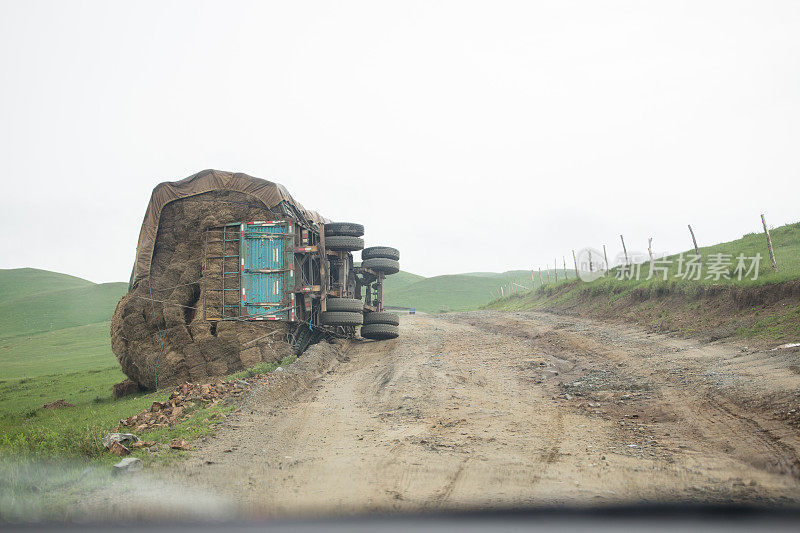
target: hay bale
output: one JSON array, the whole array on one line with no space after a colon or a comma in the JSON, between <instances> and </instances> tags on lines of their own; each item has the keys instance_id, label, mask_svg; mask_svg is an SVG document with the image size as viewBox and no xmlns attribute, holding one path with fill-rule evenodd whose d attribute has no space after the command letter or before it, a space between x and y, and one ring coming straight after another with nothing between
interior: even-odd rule
<instances>
[{"instance_id":1,"label":"hay bale","mask_svg":"<svg viewBox=\"0 0 800 533\"><path fill-rule=\"evenodd\" d=\"M201 282L203 267L203 248L206 229L232 222L281 216L269 212L254 199L242 193L231 191L215 191L171 202L162 209L149 276L140 280L118 304L111 325L112 349L127 377L144 389L153 390L156 386L156 372L158 387L170 387L186 381L196 381L237 371L264 361L275 362L292 352L279 333L259 341L250 342L276 329L285 329L285 324L272 322L221 322L214 324L204 320L201 307L204 296L210 304L220 303L220 293L211 291L204 294ZM210 253L222 253L221 245L214 245Z\"/></svg>"}]
</instances>

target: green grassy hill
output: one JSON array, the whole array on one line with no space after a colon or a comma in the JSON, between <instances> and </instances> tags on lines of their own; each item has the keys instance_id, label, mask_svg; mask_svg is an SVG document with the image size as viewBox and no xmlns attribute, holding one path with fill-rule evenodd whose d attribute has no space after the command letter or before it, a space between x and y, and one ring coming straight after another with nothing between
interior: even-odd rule
<instances>
[{"instance_id":1,"label":"green grassy hill","mask_svg":"<svg viewBox=\"0 0 800 533\"><path fill-rule=\"evenodd\" d=\"M109 322L117 303L127 290L127 283L96 284L80 278L42 270L26 268L22 269L0 270L0 379L32 377L86 369L110 368L116 366L116 361L110 349Z\"/></svg>"},{"instance_id":2,"label":"green grassy hill","mask_svg":"<svg viewBox=\"0 0 800 533\"><path fill-rule=\"evenodd\" d=\"M18 269L0 269L0 304L10 301L40 293L56 291L66 289L80 288L92 286L92 282L76 277L64 274L31 268L22 268Z\"/></svg>"},{"instance_id":3,"label":"green grassy hill","mask_svg":"<svg viewBox=\"0 0 800 533\"><path fill-rule=\"evenodd\" d=\"M501 273L478 272L474 273L436 276L428 278L402 272L386 278L384 293L384 304L389 305L414 308L429 313L437 313L444 309L451 311L462 311L476 309L501 295L501 287L504 294L523 291L532 287L531 271L518 270ZM536 288L540 285L538 271L534 276ZM553 280L556 274L551 270L550 274ZM563 277L563 271L559 269L559 277ZM547 280L547 272L543 272L544 279Z\"/></svg>"}]
</instances>

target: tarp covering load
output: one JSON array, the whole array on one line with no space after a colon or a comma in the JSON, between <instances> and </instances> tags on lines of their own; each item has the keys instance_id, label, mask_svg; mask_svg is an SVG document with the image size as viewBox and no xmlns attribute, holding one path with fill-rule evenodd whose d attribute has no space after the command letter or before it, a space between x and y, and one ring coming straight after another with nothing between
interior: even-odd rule
<instances>
[{"instance_id":1,"label":"tarp covering load","mask_svg":"<svg viewBox=\"0 0 800 533\"><path fill-rule=\"evenodd\" d=\"M273 209L283 202L293 207L307 219L314 222L325 222L320 215L313 211L306 210L302 205L295 201L286 189L279 184L240 173L233 173L208 169L180 181L160 183L153 191L143 221L137 246L137 252L129 289L142 279L149 275L152 256L162 210L168 204L176 200L213 191L236 191L261 202L266 208Z\"/></svg>"},{"instance_id":2,"label":"tarp covering load","mask_svg":"<svg viewBox=\"0 0 800 533\"><path fill-rule=\"evenodd\" d=\"M142 226L129 291L119 303L112 320L111 333L112 349L129 379L143 389L153 389L230 373L266 361L278 361L292 352L286 341L286 325L279 322L226 321L212 322L203 319L203 302L212 303L221 296L220 287L207 279L203 282L204 257L208 254L222 254L222 243L205 244L206 230L230 223L251 220L284 218L289 214L317 222L324 220L317 214L304 209L281 185L242 174L207 170L180 181L160 184L154 189Z\"/></svg>"}]
</instances>

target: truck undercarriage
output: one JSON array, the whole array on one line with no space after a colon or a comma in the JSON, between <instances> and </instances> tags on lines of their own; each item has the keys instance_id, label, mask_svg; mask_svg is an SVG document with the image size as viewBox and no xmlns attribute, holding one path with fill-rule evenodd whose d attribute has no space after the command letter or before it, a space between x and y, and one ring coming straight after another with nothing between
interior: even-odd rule
<instances>
[{"instance_id":1,"label":"truck undercarriage","mask_svg":"<svg viewBox=\"0 0 800 533\"><path fill-rule=\"evenodd\" d=\"M204 238L202 317L209 322L274 320L288 323L290 342L298 354L322 336L355 337L358 331L363 338L380 340L398 337L398 315L383 309L383 285L385 276L399 272L399 253L397 249L381 246L364 248L364 228L361 224L339 222L319 223L308 220L286 203L284 208L270 220L238 221L207 229ZM362 262L359 267L354 264L353 253L362 249ZM219 293L219 298L207 298L209 293Z\"/></svg>"}]
</instances>

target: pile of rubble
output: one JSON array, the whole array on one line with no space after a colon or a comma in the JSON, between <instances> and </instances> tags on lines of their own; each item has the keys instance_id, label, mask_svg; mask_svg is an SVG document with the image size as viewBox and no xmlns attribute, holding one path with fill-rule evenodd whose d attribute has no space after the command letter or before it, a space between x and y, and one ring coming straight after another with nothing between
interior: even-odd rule
<instances>
[{"instance_id":1,"label":"pile of rubble","mask_svg":"<svg viewBox=\"0 0 800 533\"><path fill-rule=\"evenodd\" d=\"M197 408L215 405L225 399L238 396L250 389L250 383L242 380L236 380L226 381L219 380L211 383L185 383L174 390L166 401L153 403L150 408L128 418L120 421L120 425L127 428L131 428L138 433L160 428L172 427L177 423L189 417L191 412Z\"/></svg>"}]
</instances>

